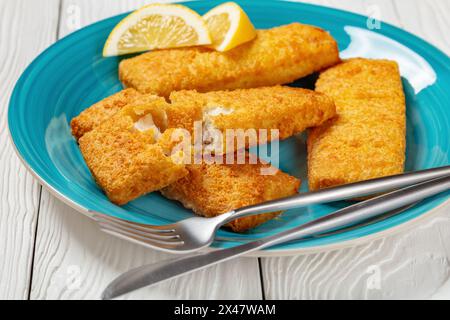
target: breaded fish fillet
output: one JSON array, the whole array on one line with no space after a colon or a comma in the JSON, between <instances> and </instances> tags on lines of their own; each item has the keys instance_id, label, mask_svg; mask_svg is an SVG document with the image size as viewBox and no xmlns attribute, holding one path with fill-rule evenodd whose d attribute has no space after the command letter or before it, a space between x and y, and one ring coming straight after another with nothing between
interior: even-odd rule
<instances>
[{"instance_id":1,"label":"breaded fish fillet","mask_svg":"<svg viewBox=\"0 0 450 320\"><path fill-rule=\"evenodd\" d=\"M95 127L116 113L123 107L131 102L135 99L141 96L141 94L135 90L130 88L121 91L98 102L82 112L76 117L71 120L71 127L73 135L77 140L87 132L92 130Z\"/></svg>"},{"instance_id":2,"label":"breaded fish fillet","mask_svg":"<svg viewBox=\"0 0 450 320\"><path fill-rule=\"evenodd\" d=\"M219 52L206 48L197 47L162 50L156 50L122 61L119 67L119 77L125 87L131 87L143 93L152 93L167 97L171 92L186 89L194 89L200 92L229 89L258 87L289 83L293 81L335 64L339 62L337 42L325 31L316 27L297 23L258 31L256 39L226 52Z\"/></svg>"},{"instance_id":3,"label":"breaded fish fillet","mask_svg":"<svg viewBox=\"0 0 450 320\"><path fill-rule=\"evenodd\" d=\"M173 92L170 96L171 105L168 110L168 126L189 129L193 121L210 121L212 126L223 131L227 129L279 129L280 139L285 139L310 127L317 126L334 116L336 111L333 100L325 95L305 89L282 86L274 86L249 89L239 89L231 91L220 91L201 93L194 91L183 91Z\"/></svg>"},{"instance_id":4,"label":"breaded fish fillet","mask_svg":"<svg viewBox=\"0 0 450 320\"><path fill-rule=\"evenodd\" d=\"M300 184L300 180L278 170L274 175L261 175L261 169L271 166L267 164L249 164L247 160L245 164L215 164L187 165L189 174L160 191L167 198L179 201L187 208L202 216L213 217L237 208L296 194ZM239 218L226 225L234 231L241 232L257 226L277 216L281 212L273 212Z\"/></svg>"},{"instance_id":5,"label":"breaded fish fillet","mask_svg":"<svg viewBox=\"0 0 450 320\"><path fill-rule=\"evenodd\" d=\"M284 139L303 131L309 127L320 125L328 119L335 115L335 107L333 101L325 95L304 89L279 86L248 89L241 89L230 91L219 91L207 93L199 93L193 90L174 92L170 95L169 102L164 105L162 98L149 94L137 96L130 100L134 104L147 104L159 99L167 115L167 128L186 128L192 135L195 121L203 123L203 132L205 139L209 139L208 143L213 146L218 143L222 146L226 146L226 129L268 129L279 129L279 139ZM72 131L77 138L83 133L89 131L97 124L112 116L114 110L121 110L119 104L108 108L103 107L104 102L99 102L84 111L77 117L72 120ZM223 134L223 139L217 138L212 134L206 137L214 129L219 129ZM123 91L105 100L123 95ZM269 131L267 138L268 142L272 138ZM249 146L248 138L245 142Z\"/></svg>"},{"instance_id":6,"label":"breaded fish fillet","mask_svg":"<svg viewBox=\"0 0 450 320\"><path fill-rule=\"evenodd\" d=\"M384 60L351 59L322 73L316 85L316 90L333 98L336 104L337 116L323 125L310 130L308 140L308 175L310 191L318 189L401 173L404 169L406 140L405 135L406 128L405 111L405 98L398 66L396 62Z\"/></svg>"},{"instance_id":7,"label":"breaded fish fillet","mask_svg":"<svg viewBox=\"0 0 450 320\"><path fill-rule=\"evenodd\" d=\"M166 103L163 97L145 105L128 105L104 122L82 136L79 140L79 146L86 163L99 186L103 189L110 200L120 206L144 194L163 188L188 174L184 165L178 163L164 152L163 148L157 142L160 135L160 128L164 128L166 120L164 110Z\"/></svg>"}]
</instances>

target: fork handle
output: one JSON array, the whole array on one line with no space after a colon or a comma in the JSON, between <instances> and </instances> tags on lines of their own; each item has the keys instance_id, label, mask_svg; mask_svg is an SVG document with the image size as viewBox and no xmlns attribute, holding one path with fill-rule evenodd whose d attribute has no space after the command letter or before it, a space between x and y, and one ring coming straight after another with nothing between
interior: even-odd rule
<instances>
[{"instance_id":1,"label":"fork handle","mask_svg":"<svg viewBox=\"0 0 450 320\"><path fill-rule=\"evenodd\" d=\"M300 194L240 208L223 215L224 220L223 224L240 217L262 213L281 211L310 205L314 204L331 202L366 196L384 192L412 185L441 177L450 176L450 165L442 167L418 171L363 181L322 190Z\"/></svg>"},{"instance_id":2,"label":"fork handle","mask_svg":"<svg viewBox=\"0 0 450 320\"><path fill-rule=\"evenodd\" d=\"M288 241L311 235L318 234L374 217L385 212L391 211L449 190L450 190L450 176L446 176L407 187L346 207L335 212L312 221L301 226L274 236L266 238L263 247L267 247Z\"/></svg>"},{"instance_id":3,"label":"fork handle","mask_svg":"<svg viewBox=\"0 0 450 320\"><path fill-rule=\"evenodd\" d=\"M154 284L205 268L212 265L238 257L250 252L269 247L292 240L318 234L374 217L380 214L415 202L437 194L450 189L450 177L443 177L408 187L355 204L305 224L277 234L237 246L221 250L214 251L200 255L186 256L164 263L147 265L130 270L114 280L106 289L103 294L103 299L109 299L124 294L141 287Z\"/></svg>"}]
</instances>

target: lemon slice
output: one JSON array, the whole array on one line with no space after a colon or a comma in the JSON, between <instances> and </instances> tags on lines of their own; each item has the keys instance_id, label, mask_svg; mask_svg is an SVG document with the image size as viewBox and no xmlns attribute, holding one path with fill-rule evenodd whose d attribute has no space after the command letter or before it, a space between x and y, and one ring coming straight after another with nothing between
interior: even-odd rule
<instances>
[{"instance_id":1,"label":"lemon slice","mask_svg":"<svg viewBox=\"0 0 450 320\"><path fill-rule=\"evenodd\" d=\"M212 9L203 16L204 21L205 20L212 38L213 42L211 46L218 51L226 51L251 40L256 37L256 33L255 29L247 15L240 6L233 2L229 2L220 5Z\"/></svg>"},{"instance_id":2,"label":"lemon slice","mask_svg":"<svg viewBox=\"0 0 450 320\"><path fill-rule=\"evenodd\" d=\"M198 45L211 44L211 40L208 29L205 23L197 13L182 5L168 4L152 4L143 7L127 16L113 29L106 42L103 51L103 56L113 56L146 51L148 50Z\"/></svg>"}]
</instances>

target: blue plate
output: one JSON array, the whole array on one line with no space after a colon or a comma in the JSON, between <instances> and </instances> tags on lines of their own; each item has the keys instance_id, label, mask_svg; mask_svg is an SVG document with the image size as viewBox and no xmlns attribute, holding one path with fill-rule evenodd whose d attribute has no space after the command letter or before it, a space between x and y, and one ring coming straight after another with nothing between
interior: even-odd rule
<instances>
[{"instance_id":1,"label":"blue plate","mask_svg":"<svg viewBox=\"0 0 450 320\"><path fill-rule=\"evenodd\" d=\"M192 212L184 208L176 202L168 200L155 193L140 198L122 207L112 204L95 184L70 133L69 121L90 105L120 90L121 86L117 76L117 69L120 58L103 58L101 53L104 42L112 29L125 15L120 15L91 25L62 39L41 54L27 69L17 83L10 102L8 120L11 136L19 155L32 173L58 197L81 212L89 213L91 209L138 222L158 225L172 222L192 216ZM381 29L369 30L367 26L367 17L329 8L307 4L261 0L257 1L239 1L257 28L268 28L293 22L316 25L330 32L338 42L343 57L357 56L394 59L400 64L407 101L407 171L449 165L450 131L450 89L450 60L444 53L413 35L385 23L381 23ZM411 209L388 219L341 233L319 238L306 239L292 242L272 248L262 254L285 254L334 248L381 236L417 221L449 198L450 193L426 200ZM265 224L245 234L238 234L225 230L219 231L214 247L230 247L249 240L273 234L319 217L345 205L341 202L328 205L318 205L286 212L282 217ZM306 191L305 148L304 137L300 136L282 142L280 146L280 169L303 179L302 191ZM202 14L222 1L200 1L183 3ZM294 85L307 85L309 81L300 81Z\"/></svg>"}]
</instances>

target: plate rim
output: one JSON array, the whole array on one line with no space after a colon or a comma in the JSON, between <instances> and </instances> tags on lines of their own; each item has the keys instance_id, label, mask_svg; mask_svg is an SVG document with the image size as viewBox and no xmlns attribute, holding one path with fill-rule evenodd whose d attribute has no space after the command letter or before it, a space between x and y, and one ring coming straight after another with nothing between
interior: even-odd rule
<instances>
[{"instance_id":1,"label":"plate rim","mask_svg":"<svg viewBox=\"0 0 450 320\"><path fill-rule=\"evenodd\" d=\"M352 239L344 240L334 243L313 246L309 247L291 248L263 249L243 256L247 257L276 257L328 252L356 246L387 237L412 228L416 224L437 214L438 211L450 203L450 198L443 200L434 207L409 220L392 227L377 232ZM15 153L28 172L44 187L54 196L73 209L92 219L93 221L93 211L87 208L68 197L63 194L49 183L35 171L25 159L14 140L10 127L11 115L11 107L12 103L16 98L18 88L32 68L47 52L57 45L68 40L84 30L88 28L92 28L105 21L129 14L129 11L103 19L88 25L59 39L44 50L30 62L18 79L11 94L8 106L6 125L9 139ZM269 2L279 3L320 8L359 18L368 18L367 16L341 9L315 4L286 0L265 0ZM442 50L433 44L410 32L386 22L381 22L396 31L402 32L413 38L413 40L421 42L432 48L436 52L448 58L450 57ZM221 248L209 247L201 251L210 251L221 250ZM200 1L181 1L185 4L196 3ZM243 2L251 3L251 1L245 0Z\"/></svg>"}]
</instances>

